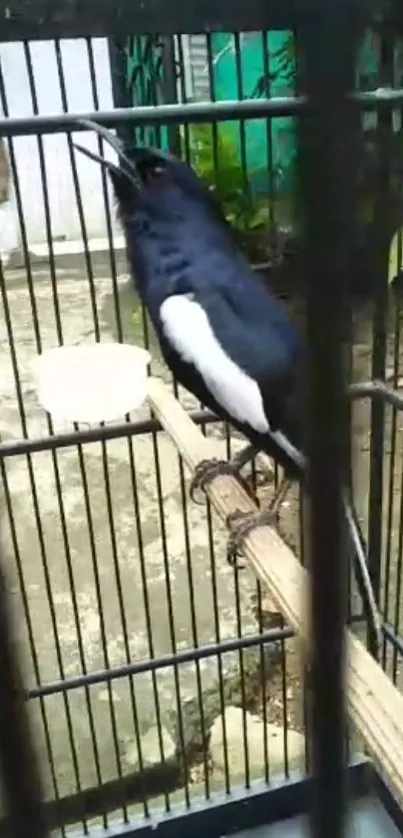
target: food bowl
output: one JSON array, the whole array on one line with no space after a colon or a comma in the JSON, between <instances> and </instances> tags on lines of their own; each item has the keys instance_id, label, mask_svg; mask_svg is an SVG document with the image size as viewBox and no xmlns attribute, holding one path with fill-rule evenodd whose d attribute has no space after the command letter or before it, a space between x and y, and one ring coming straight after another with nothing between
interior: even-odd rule
<instances>
[{"instance_id":1,"label":"food bowl","mask_svg":"<svg viewBox=\"0 0 403 838\"><path fill-rule=\"evenodd\" d=\"M137 409L145 402L147 394L147 366L150 360L150 353L141 347L122 343L105 342L93 344L64 346L47 350L37 357L33 364L38 399L41 405L55 422L95 424L123 419L125 415Z\"/></svg>"}]
</instances>

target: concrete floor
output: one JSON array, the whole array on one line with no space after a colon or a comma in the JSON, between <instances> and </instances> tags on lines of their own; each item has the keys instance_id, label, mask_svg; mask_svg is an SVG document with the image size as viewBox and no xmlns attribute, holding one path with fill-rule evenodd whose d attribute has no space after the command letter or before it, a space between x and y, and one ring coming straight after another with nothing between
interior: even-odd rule
<instances>
[{"instance_id":1,"label":"concrete floor","mask_svg":"<svg viewBox=\"0 0 403 838\"><path fill-rule=\"evenodd\" d=\"M158 443L166 537L167 560L165 568L152 437L136 437L131 446L125 439L109 442L103 455L101 443L86 446L81 463L77 446L61 450L54 459L50 453L33 454L30 466L25 456L12 458L5 464L36 657L36 672L28 635L9 522L4 525L10 576L13 582L15 613L23 649L27 685L35 685L38 674L43 683L102 669L173 651L167 594L167 567L169 574L176 649L184 649L199 644L216 641L213 602L213 577L205 507L186 504L192 567L186 557L186 533L177 454L169 440L161 434ZM78 786L74 763L76 753L80 783L85 787L96 782L87 700L83 688L72 692L66 702L58 695L44 701L60 794L73 793ZM37 401L29 365L37 352L32 307L25 270L7 270L5 279L27 431L31 438L47 434L46 416ZM127 679L115 681L109 691L104 684L90 689L103 781L116 776L118 771L110 710L115 714L122 772L130 770L137 764L132 703ZM57 264L57 296L65 343L82 343L94 341L94 325L85 267L78 256L74 265ZM177 705L193 707L197 690L194 664L181 665L176 685L172 668L157 675L161 719L166 731L166 746L169 757L177 740ZM221 639L237 636L234 577L225 560L225 532L215 519L213 545L218 601L218 628ZM23 431L5 321L2 316L0 339L0 432L2 440L21 437ZM43 348L58 345L54 302L48 266L34 266L33 286ZM116 319L109 267L105 255L96 262L95 290L100 329L103 340L116 338ZM126 341L141 342L141 318L131 286L123 260L118 266L119 301ZM156 723L153 682L148 674L135 678L135 699L141 733L150 734ZM243 571L240 587L242 633L258 630L250 604L256 586L252 575ZM202 660L200 669L203 692L215 687L218 677L217 659ZM141 533L136 526L130 463L131 451L134 459L141 517ZM40 707L36 701L34 711L45 765L49 762ZM222 657L223 671L228 675L238 670L238 654L228 654ZM68 713L74 733L74 747L66 745ZM153 650L149 646L145 601L148 597ZM195 592L193 621L189 590L190 571ZM225 451L221 433L215 430L217 453ZM141 537L144 554L145 581L142 577L139 542ZM93 534L89 527L85 498L87 486ZM112 528L108 506L108 483L111 498ZM157 360L154 369L159 375L164 371ZM56 496L59 481L62 497Z\"/></svg>"},{"instance_id":2,"label":"concrete floor","mask_svg":"<svg viewBox=\"0 0 403 838\"><path fill-rule=\"evenodd\" d=\"M10 459L5 466L21 563L19 579L9 519L4 524L9 571L13 585L16 620L22 646L27 684L45 683L162 654L196 645L238 635L234 574L225 561L226 532L214 517L210 539L205 508L188 502L180 487L178 457L169 440L161 433L158 444L164 514L161 522L156 474L156 453L151 435L109 442L104 452L100 443L85 446L82 456L75 446L61 450L54 459L48 452ZM197 727L200 747L200 722L194 722L197 714L197 674L194 664L182 664L177 671L161 670L153 682L150 675L136 676L133 692L127 678L91 687L88 696L82 688L71 692L66 700L56 695L32 704L51 797L55 792L49 771L50 747L60 796L97 783L95 764L98 751L103 782L138 768L134 718L137 712L141 737L146 740L149 763L161 759L156 734L156 689L164 735L165 757L172 757L179 743L178 708L183 712L185 742L191 744ZM24 269L6 270L5 281L27 434L32 438L48 434L46 416L37 401L30 366L38 351L33 312L33 304L39 318L41 346L49 347L58 345L54 297L48 265L34 265L32 301ZM65 344L94 341L94 319L86 267L79 255L74 261L58 259L56 275L57 299ZM23 432L5 317L0 318L0 438L20 438ZM93 257L96 310L102 340L117 338L116 307L112 289L110 264L105 254ZM125 341L142 344L142 317L121 255L117 267L118 306ZM360 405L355 410L356 462L354 471L358 507L365 521L367 514L368 486L368 405ZM255 579L246 569L239 577L241 633L256 632ZM199 668L202 691L212 705L207 712L209 726L220 713L217 658L203 659ZM400 476L392 488L394 496L391 571L389 579L390 609L400 582L398 551ZM221 661L231 703L239 706L239 655L234 653L223 655ZM367 376L371 349L365 322L355 350L357 374ZM134 496L129 457L134 460L141 521L140 531L136 526ZM35 656L32 651L21 591L21 576L27 597ZM211 429L218 455L226 452L221 428ZM153 372L167 377L153 343ZM399 433L395 469L398 476L402 466L402 437ZM284 512L293 519L288 528L291 542L296 540L295 509ZM259 667L258 651L247 656L247 670ZM170 629L167 570L174 623L174 639ZM152 649L149 644L146 601L149 605ZM92 745L91 713L96 731L97 748ZM190 397L181 395L185 407L196 406ZM189 575L193 579L194 601L189 597ZM216 583L218 608L215 616L213 591ZM389 457L385 456L385 477L388 481ZM69 745L68 725L75 740ZM187 556L187 537L190 545L190 562ZM284 703L280 683L279 703ZM85 508L87 490L90 509ZM147 416L146 407L137 416ZM144 558L142 575L141 546Z\"/></svg>"}]
</instances>

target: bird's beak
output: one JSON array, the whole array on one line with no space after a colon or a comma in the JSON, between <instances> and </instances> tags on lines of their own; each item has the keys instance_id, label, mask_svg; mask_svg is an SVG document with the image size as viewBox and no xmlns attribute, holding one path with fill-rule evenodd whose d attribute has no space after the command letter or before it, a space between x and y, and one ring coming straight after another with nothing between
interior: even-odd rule
<instances>
[{"instance_id":1,"label":"bird's beak","mask_svg":"<svg viewBox=\"0 0 403 838\"><path fill-rule=\"evenodd\" d=\"M85 147L77 143L72 143L73 147L80 152L85 156L94 161L99 163L102 167L108 170L117 174L121 173L120 169L114 163L103 157L91 151Z\"/></svg>"},{"instance_id":2,"label":"bird's beak","mask_svg":"<svg viewBox=\"0 0 403 838\"><path fill-rule=\"evenodd\" d=\"M116 137L105 127L89 120L83 119L77 119L77 124L95 132L111 146L118 155L120 162L120 167L105 158L77 143L72 143L73 147L89 158L97 162L104 168L115 174L121 175L124 174L138 190L141 186L141 181L136 166L126 155Z\"/></svg>"}]
</instances>

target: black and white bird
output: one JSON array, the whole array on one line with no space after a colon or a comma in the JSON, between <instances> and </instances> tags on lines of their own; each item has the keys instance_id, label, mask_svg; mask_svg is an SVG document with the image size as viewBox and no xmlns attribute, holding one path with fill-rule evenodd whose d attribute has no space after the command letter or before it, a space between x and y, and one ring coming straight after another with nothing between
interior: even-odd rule
<instances>
[{"instance_id":1,"label":"black and white bird","mask_svg":"<svg viewBox=\"0 0 403 838\"><path fill-rule=\"evenodd\" d=\"M241 538L255 523L272 523L291 480L303 481L306 471L302 439L305 374L305 355L303 343L284 306L272 295L238 248L231 230L216 199L188 164L157 149L136 147L124 151L112 133L97 124L80 119L82 125L97 132L118 152L119 166L76 144L76 148L105 167L109 172L125 237L129 264L139 294L152 320L164 359L177 380L217 415L241 431L249 442L248 452L232 462L217 461L201 464L192 486L203 485L215 474L222 472L238 474L242 463L258 451L263 451L283 467L285 478L269 508L238 520L231 546L233 558L237 535ZM379 620L365 561L352 534L353 552L360 592L378 630ZM346 494L346 508L351 506Z\"/></svg>"}]
</instances>

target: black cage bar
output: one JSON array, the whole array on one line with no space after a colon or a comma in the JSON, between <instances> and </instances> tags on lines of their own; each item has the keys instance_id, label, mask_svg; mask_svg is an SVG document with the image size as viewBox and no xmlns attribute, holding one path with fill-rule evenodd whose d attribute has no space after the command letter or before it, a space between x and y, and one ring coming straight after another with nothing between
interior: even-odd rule
<instances>
[{"instance_id":1,"label":"black cage bar","mask_svg":"<svg viewBox=\"0 0 403 838\"><path fill-rule=\"evenodd\" d=\"M162 0L155 0L151 3L144 3L138 0L134 3L124 0L112 5L105 0L99 3L94 0L83 0L79 6L69 0L64 0L56 8L44 0L22 0L9 4L2 4L1 16L2 40L9 40L63 37L84 37L88 35L112 37L121 35L126 36L128 32L145 33L157 30L163 34L169 35L178 33L235 30L287 29L298 25L299 20L312 18L323 13L320 2L311 3L306 0L273 0L269 5L262 0L254 0L246 7L242 4L235 4L227 0L195 0L184 7L171 8ZM345 11L349 11L349 3L345 0L340 0L340 7ZM379 16L368 9L367 22Z\"/></svg>"}]
</instances>

